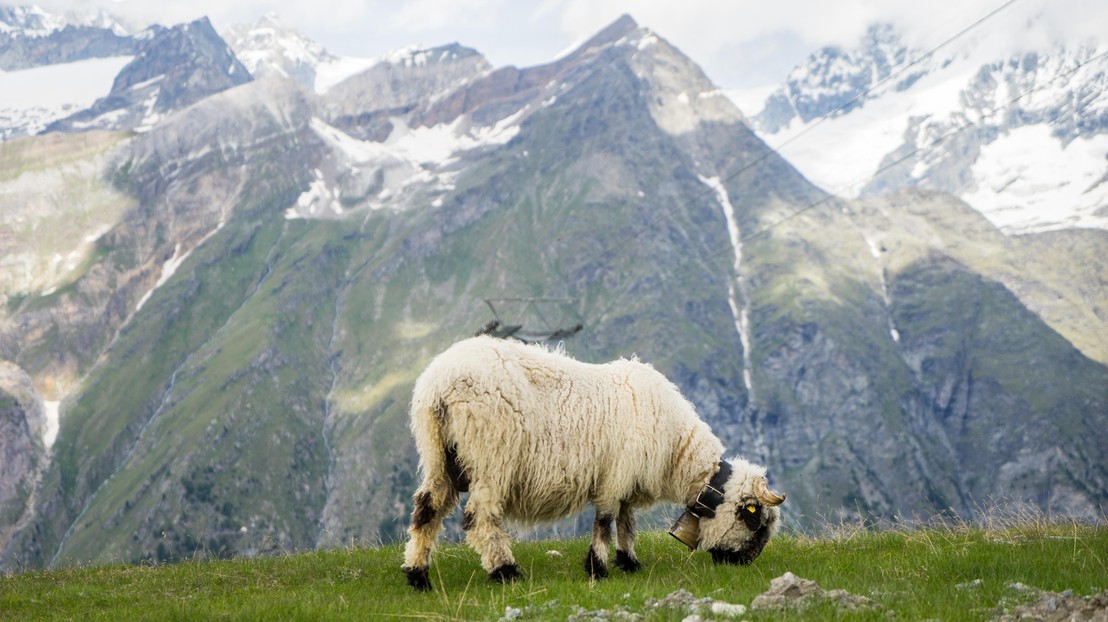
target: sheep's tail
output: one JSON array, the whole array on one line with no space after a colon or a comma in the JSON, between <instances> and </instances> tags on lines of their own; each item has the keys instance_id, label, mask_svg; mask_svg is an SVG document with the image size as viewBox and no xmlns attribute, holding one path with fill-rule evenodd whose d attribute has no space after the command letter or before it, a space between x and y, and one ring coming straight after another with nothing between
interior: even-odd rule
<instances>
[{"instance_id":1,"label":"sheep's tail","mask_svg":"<svg viewBox=\"0 0 1108 622\"><path fill-rule=\"evenodd\" d=\"M410 425L420 458L419 467L424 483L421 489L430 488L437 502L453 502L459 492L468 492L468 478L458 459L456 445L447 435L448 404L438 391L428 390L418 381L412 400Z\"/></svg>"},{"instance_id":2,"label":"sheep's tail","mask_svg":"<svg viewBox=\"0 0 1108 622\"><path fill-rule=\"evenodd\" d=\"M403 571L407 574L409 584L419 590L428 590L431 586L428 576L430 554L444 517L451 512L458 499L458 490L450 478L444 432L446 419L448 415L446 402L442 398L442 393L429 388L430 383L422 376L416 383L410 414L411 418L410 424L420 458L419 465L423 480L413 495L413 507L411 523L408 529L410 537L405 547Z\"/></svg>"}]
</instances>

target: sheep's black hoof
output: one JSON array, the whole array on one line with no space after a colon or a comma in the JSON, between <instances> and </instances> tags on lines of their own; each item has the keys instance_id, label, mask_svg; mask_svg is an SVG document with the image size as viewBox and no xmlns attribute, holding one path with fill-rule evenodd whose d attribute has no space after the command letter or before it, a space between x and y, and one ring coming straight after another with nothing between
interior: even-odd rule
<instances>
[{"instance_id":1,"label":"sheep's black hoof","mask_svg":"<svg viewBox=\"0 0 1108 622\"><path fill-rule=\"evenodd\" d=\"M406 575L408 584L418 591L427 591L431 590L431 584L429 580L428 571L428 567L403 567L402 569Z\"/></svg>"},{"instance_id":2,"label":"sheep's black hoof","mask_svg":"<svg viewBox=\"0 0 1108 622\"><path fill-rule=\"evenodd\" d=\"M606 564L600 560L594 549L590 546L588 553L585 559L584 566L586 572L593 579L602 579L608 577L608 572Z\"/></svg>"},{"instance_id":3,"label":"sheep's black hoof","mask_svg":"<svg viewBox=\"0 0 1108 622\"><path fill-rule=\"evenodd\" d=\"M489 573L489 580L503 584L505 584L524 578L518 567L514 562L500 566Z\"/></svg>"},{"instance_id":4,"label":"sheep's black hoof","mask_svg":"<svg viewBox=\"0 0 1108 622\"><path fill-rule=\"evenodd\" d=\"M622 550L617 550L614 562L615 566L626 572L631 573L636 572L642 569L642 565L638 560Z\"/></svg>"}]
</instances>

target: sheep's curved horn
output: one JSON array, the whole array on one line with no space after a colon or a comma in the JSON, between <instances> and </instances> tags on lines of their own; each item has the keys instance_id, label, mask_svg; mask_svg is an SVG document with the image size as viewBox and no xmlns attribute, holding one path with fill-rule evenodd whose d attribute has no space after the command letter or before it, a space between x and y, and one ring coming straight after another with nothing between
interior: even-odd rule
<instances>
[{"instance_id":1,"label":"sheep's curved horn","mask_svg":"<svg viewBox=\"0 0 1108 622\"><path fill-rule=\"evenodd\" d=\"M754 494L763 505L768 506L775 506L779 505L785 501L786 496L775 492L769 489L766 479L759 479L755 484Z\"/></svg>"}]
</instances>

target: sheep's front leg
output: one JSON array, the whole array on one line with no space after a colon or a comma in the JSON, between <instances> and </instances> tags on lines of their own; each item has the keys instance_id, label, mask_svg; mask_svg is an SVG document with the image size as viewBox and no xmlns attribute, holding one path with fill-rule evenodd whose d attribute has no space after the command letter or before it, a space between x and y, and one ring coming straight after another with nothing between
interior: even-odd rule
<instances>
[{"instance_id":1,"label":"sheep's front leg","mask_svg":"<svg viewBox=\"0 0 1108 622\"><path fill-rule=\"evenodd\" d=\"M602 579L608 576L607 562L610 545L612 524L613 517L611 512L601 507L597 507L593 527L590 547L584 563L585 570L592 579Z\"/></svg>"},{"instance_id":2,"label":"sheep's front leg","mask_svg":"<svg viewBox=\"0 0 1108 622\"><path fill-rule=\"evenodd\" d=\"M634 549L635 537L635 520L633 507L628 502L622 502L617 519L617 549L614 563L617 567L626 572L634 572L639 570L643 567L637 559Z\"/></svg>"},{"instance_id":3,"label":"sheep's front leg","mask_svg":"<svg viewBox=\"0 0 1108 622\"><path fill-rule=\"evenodd\" d=\"M405 561L402 569L407 577L409 585L420 591L432 589L428 574L431 551L442 525L442 521L452 508L457 499L457 493L449 483L426 478L413 496L413 509L411 523L408 530L410 536L405 549Z\"/></svg>"},{"instance_id":4,"label":"sheep's front leg","mask_svg":"<svg viewBox=\"0 0 1108 622\"><path fill-rule=\"evenodd\" d=\"M473 482L470 496L466 503L463 515L462 526L466 533L467 542L480 554L482 565L491 581L506 583L522 578L522 574L515 562L511 550L511 540L502 525L502 510L499 500L491 494L490 490L478 482Z\"/></svg>"}]
</instances>

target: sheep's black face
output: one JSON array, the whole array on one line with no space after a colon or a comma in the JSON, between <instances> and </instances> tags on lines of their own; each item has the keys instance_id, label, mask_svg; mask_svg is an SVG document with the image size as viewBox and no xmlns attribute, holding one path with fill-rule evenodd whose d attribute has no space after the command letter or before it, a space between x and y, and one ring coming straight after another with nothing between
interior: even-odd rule
<instances>
[{"instance_id":1,"label":"sheep's black face","mask_svg":"<svg viewBox=\"0 0 1108 622\"><path fill-rule=\"evenodd\" d=\"M771 537L779 512L776 507L768 507L755 503L746 503L738 506L733 517L734 524L725 536L714 546L707 549L715 563L722 563L746 565L754 561L760 554Z\"/></svg>"},{"instance_id":2,"label":"sheep's black face","mask_svg":"<svg viewBox=\"0 0 1108 622\"><path fill-rule=\"evenodd\" d=\"M763 468L736 457L731 461L721 461L720 466L705 489L709 494L703 492L697 496L695 504L690 504L690 511L699 515L695 540L699 549L709 551L716 563L748 564L758 557L776 530L780 514L779 507L786 497L769 489Z\"/></svg>"}]
</instances>

